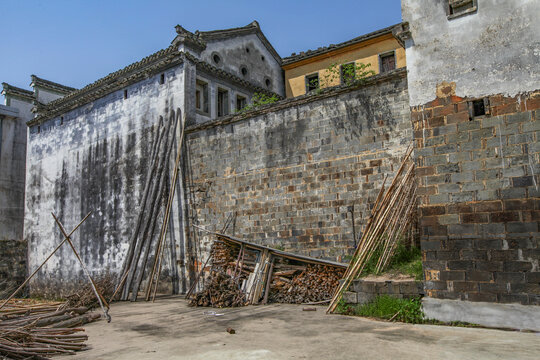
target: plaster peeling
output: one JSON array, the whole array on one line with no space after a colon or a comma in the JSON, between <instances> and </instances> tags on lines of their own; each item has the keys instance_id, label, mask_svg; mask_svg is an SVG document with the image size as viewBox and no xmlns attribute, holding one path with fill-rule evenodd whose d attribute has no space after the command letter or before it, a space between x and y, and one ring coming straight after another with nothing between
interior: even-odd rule
<instances>
[{"instance_id":1,"label":"plaster peeling","mask_svg":"<svg viewBox=\"0 0 540 360\"><path fill-rule=\"evenodd\" d=\"M442 80L456 82L456 95L462 97L481 97L492 94L503 94L510 97L540 88L540 24L534 15L540 13L540 2L531 0L521 1L519 7L512 2L492 0L483 0L478 2L478 9L476 13L449 20L446 15L444 1L438 1L435 6L432 0L402 0L402 19L410 23L412 38L406 42L410 103L411 107L433 101L436 85Z\"/></svg>"}]
</instances>

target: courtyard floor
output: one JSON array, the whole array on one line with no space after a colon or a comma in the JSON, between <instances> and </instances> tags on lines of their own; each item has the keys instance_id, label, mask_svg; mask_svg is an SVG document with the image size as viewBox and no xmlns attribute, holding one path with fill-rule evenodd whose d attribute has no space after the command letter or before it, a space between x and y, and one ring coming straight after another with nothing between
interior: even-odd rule
<instances>
[{"instance_id":1,"label":"courtyard floor","mask_svg":"<svg viewBox=\"0 0 540 360\"><path fill-rule=\"evenodd\" d=\"M91 349L77 354L74 359L240 359L245 360L268 359L489 359L538 359L540 352L540 334L486 329L391 323L360 318L335 315L325 315L325 306L318 306L316 311L301 311L304 306L279 304L228 309L190 308L182 297L170 297L158 299L154 302L118 303L111 306L112 323L102 321L85 325ZM215 311L223 316L204 315L209 311ZM225 330L230 326L237 334L230 334Z\"/></svg>"}]
</instances>

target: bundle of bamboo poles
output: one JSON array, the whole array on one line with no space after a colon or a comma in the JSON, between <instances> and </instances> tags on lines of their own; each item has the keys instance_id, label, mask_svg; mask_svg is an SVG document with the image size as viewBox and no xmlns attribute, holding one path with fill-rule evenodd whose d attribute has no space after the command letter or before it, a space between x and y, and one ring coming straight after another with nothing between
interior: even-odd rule
<instances>
[{"instance_id":1,"label":"bundle of bamboo poles","mask_svg":"<svg viewBox=\"0 0 540 360\"><path fill-rule=\"evenodd\" d=\"M38 303L22 300L10 300L0 312L0 356L12 359L48 359L51 355L64 354L73 354L77 351L86 350L88 346L84 343L88 336L79 333L85 329L75 327L100 319L99 313L88 313L88 307L68 307L67 303L56 302L52 303Z\"/></svg>"},{"instance_id":2,"label":"bundle of bamboo poles","mask_svg":"<svg viewBox=\"0 0 540 360\"><path fill-rule=\"evenodd\" d=\"M387 190L384 183L376 199L371 215L350 263L344 276L344 280L335 293L327 310L328 314L334 311L342 297L344 291L348 289L353 280L359 276L372 257L379 256L377 260L376 273L384 270L390 261L398 243L402 238L404 234L410 233L409 229L414 225L414 214L416 210L416 182L414 174L414 164L410 157L412 151L412 147L407 150L401 165Z\"/></svg>"},{"instance_id":3,"label":"bundle of bamboo poles","mask_svg":"<svg viewBox=\"0 0 540 360\"><path fill-rule=\"evenodd\" d=\"M153 284L154 286L154 296L157 289L157 281L161 270L165 236L177 177L181 145L176 142L176 133L181 115L180 108L176 111L170 110L168 118L160 117L154 136L145 185L140 203L140 210L129 243L128 250L116 288L115 296L118 292L120 300L136 300L142 283L146 276L148 280L146 289L147 301ZM176 145L178 151L172 182L169 178L169 167L171 154ZM157 230L161 221L161 229L158 236ZM154 260L150 267L149 260L152 256Z\"/></svg>"}]
</instances>

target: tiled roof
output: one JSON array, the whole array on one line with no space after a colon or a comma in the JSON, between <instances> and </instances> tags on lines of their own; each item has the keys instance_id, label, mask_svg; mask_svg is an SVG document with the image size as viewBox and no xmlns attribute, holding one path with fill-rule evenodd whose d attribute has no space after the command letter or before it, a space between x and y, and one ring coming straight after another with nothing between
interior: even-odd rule
<instances>
[{"instance_id":1,"label":"tiled roof","mask_svg":"<svg viewBox=\"0 0 540 360\"><path fill-rule=\"evenodd\" d=\"M32 81L31 86L39 86L45 88L50 89L63 94L67 94L69 93L77 90L76 88L70 87L41 78L35 75L31 75L31 77Z\"/></svg>"},{"instance_id":2,"label":"tiled roof","mask_svg":"<svg viewBox=\"0 0 540 360\"><path fill-rule=\"evenodd\" d=\"M311 50L303 51L298 54L294 53L291 56L283 58L282 65L290 64L295 62L313 57L355 44L384 35L388 34L392 34L394 30L401 27L401 23L400 23L363 35L341 43L337 44L331 44L326 47L321 47L315 50Z\"/></svg>"},{"instance_id":3,"label":"tiled roof","mask_svg":"<svg viewBox=\"0 0 540 360\"><path fill-rule=\"evenodd\" d=\"M32 91L23 89L21 88L10 85L4 82L2 85L3 87L2 94L6 96L10 96L8 95L20 97L30 101L34 101L34 94Z\"/></svg>"},{"instance_id":4,"label":"tiled roof","mask_svg":"<svg viewBox=\"0 0 540 360\"><path fill-rule=\"evenodd\" d=\"M208 31L196 31L192 33L188 31L179 25L176 28L179 35L173 42L173 43L177 41L180 36L183 40L199 43L197 45L205 47L207 41L212 40L224 39L249 34L256 34L268 50L280 65L282 60L280 56L268 40L260 28L258 21L253 21L253 22L243 27L239 27L227 29Z\"/></svg>"},{"instance_id":5,"label":"tiled roof","mask_svg":"<svg viewBox=\"0 0 540 360\"><path fill-rule=\"evenodd\" d=\"M79 90L74 91L61 98L53 101L44 106L41 112L33 119L27 123L30 126L38 123L50 118L74 109L120 89L130 84L145 78L150 73L156 72L169 66L176 62L180 63L179 53L175 46L172 45L167 48L159 51L149 56L122 69L112 73L90 84Z\"/></svg>"},{"instance_id":6,"label":"tiled roof","mask_svg":"<svg viewBox=\"0 0 540 360\"><path fill-rule=\"evenodd\" d=\"M152 74L156 73L174 65L182 63L185 57L196 64L197 68L201 69L221 78L229 80L258 92L272 95L276 94L253 84L247 81L198 59L192 55L188 53L178 51L175 45L172 45L167 48L159 51L147 57L120 70L110 74L83 88L72 92L63 97L44 105L37 106L38 115L27 123L30 126L37 124L52 117L62 114L88 103L143 79Z\"/></svg>"}]
</instances>

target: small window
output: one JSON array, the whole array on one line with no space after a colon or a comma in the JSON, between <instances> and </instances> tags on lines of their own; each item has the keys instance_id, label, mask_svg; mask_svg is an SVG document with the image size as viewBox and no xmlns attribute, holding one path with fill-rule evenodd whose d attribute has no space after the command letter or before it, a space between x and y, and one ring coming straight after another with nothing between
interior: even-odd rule
<instances>
[{"instance_id":1,"label":"small window","mask_svg":"<svg viewBox=\"0 0 540 360\"><path fill-rule=\"evenodd\" d=\"M210 113L209 112L209 92L208 85L205 81L197 80L196 85L195 97L196 107L197 110L206 114Z\"/></svg>"},{"instance_id":2,"label":"small window","mask_svg":"<svg viewBox=\"0 0 540 360\"><path fill-rule=\"evenodd\" d=\"M267 88L270 88L272 83L271 84L271 80L268 78L265 79L265 84Z\"/></svg>"},{"instance_id":3,"label":"small window","mask_svg":"<svg viewBox=\"0 0 540 360\"><path fill-rule=\"evenodd\" d=\"M308 92L308 93L315 90L319 88L319 77L318 73L314 74L308 75L306 77L306 92Z\"/></svg>"},{"instance_id":4,"label":"small window","mask_svg":"<svg viewBox=\"0 0 540 360\"><path fill-rule=\"evenodd\" d=\"M477 0L448 0L447 13L447 18L450 19L456 18L465 15L475 13L477 10Z\"/></svg>"},{"instance_id":5,"label":"small window","mask_svg":"<svg viewBox=\"0 0 540 360\"><path fill-rule=\"evenodd\" d=\"M37 133L40 133L41 132L41 128L38 124L37 129Z\"/></svg>"},{"instance_id":6,"label":"small window","mask_svg":"<svg viewBox=\"0 0 540 360\"><path fill-rule=\"evenodd\" d=\"M342 63L340 72L341 78L341 83L347 85L349 85L353 83L356 77L356 67L354 62L351 63L343 64Z\"/></svg>"},{"instance_id":7,"label":"small window","mask_svg":"<svg viewBox=\"0 0 540 360\"><path fill-rule=\"evenodd\" d=\"M236 98L236 111L240 111L241 110L246 106L247 102L247 98L243 96L239 95L237 95Z\"/></svg>"},{"instance_id":8,"label":"small window","mask_svg":"<svg viewBox=\"0 0 540 360\"><path fill-rule=\"evenodd\" d=\"M241 73L244 77L247 76L248 72L247 68L244 66L242 66L241 69Z\"/></svg>"},{"instance_id":9,"label":"small window","mask_svg":"<svg viewBox=\"0 0 540 360\"><path fill-rule=\"evenodd\" d=\"M163 72L160 76L159 84L160 83L162 86L165 82L165 76Z\"/></svg>"},{"instance_id":10,"label":"small window","mask_svg":"<svg viewBox=\"0 0 540 360\"><path fill-rule=\"evenodd\" d=\"M250 51L250 49L246 47L245 51L247 52L245 53L249 53Z\"/></svg>"},{"instance_id":11,"label":"small window","mask_svg":"<svg viewBox=\"0 0 540 360\"><path fill-rule=\"evenodd\" d=\"M124 89L123 95L125 100L126 99L128 98L128 93L127 89Z\"/></svg>"},{"instance_id":12,"label":"small window","mask_svg":"<svg viewBox=\"0 0 540 360\"><path fill-rule=\"evenodd\" d=\"M380 73L382 73L394 70L396 67L395 57L395 53L393 51L392 53L380 55Z\"/></svg>"},{"instance_id":13,"label":"small window","mask_svg":"<svg viewBox=\"0 0 540 360\"><path fill-rule=\"evenodd\" d=\"M228 91L220 88L218 88L217 97L217 115L218 117L225 116L229 114Z\"/></svg>"},{"instance_id":14,"label":"small window","mask_svg":"<svg viewBox=\"0 0 540 360\"><path fill-rule=\"evenodd\" d=\"M64 117L62 115L60 118L60 125L63 125L64 121Z\"/></svg>"},{"instance_id":15,"label":"small window","mask_svg":"<svg viewBox=\"0 0 540 360\"><path fill-rule=\"evenodd\" d=\"M219 64L221 61L221 59L219 55L218 54L214 54L213 56L213 60L215 64Z\"/></svg>"},{"instance_id":16,"label":"small window","mask_svg":"<svg viewBox=\"0 0 540 360\"><path fill-rule=\"evenodd\" d=\"M486 97L486 98L474 100L468 102L469 116L469 120L471 120L475 117L482 116L490 114L490 111L489 98Z\"/></svg>"},{"instance_id":17,"label":"small window","mask_svg":"<svg viewBox=\"0 0 540 360\"><path fill-rule=\"evenodd\" d=\"M261 56L261 61L265 62L263 61L265 61L265 57L263 56Z\"/></svg>"}]
</instances>

